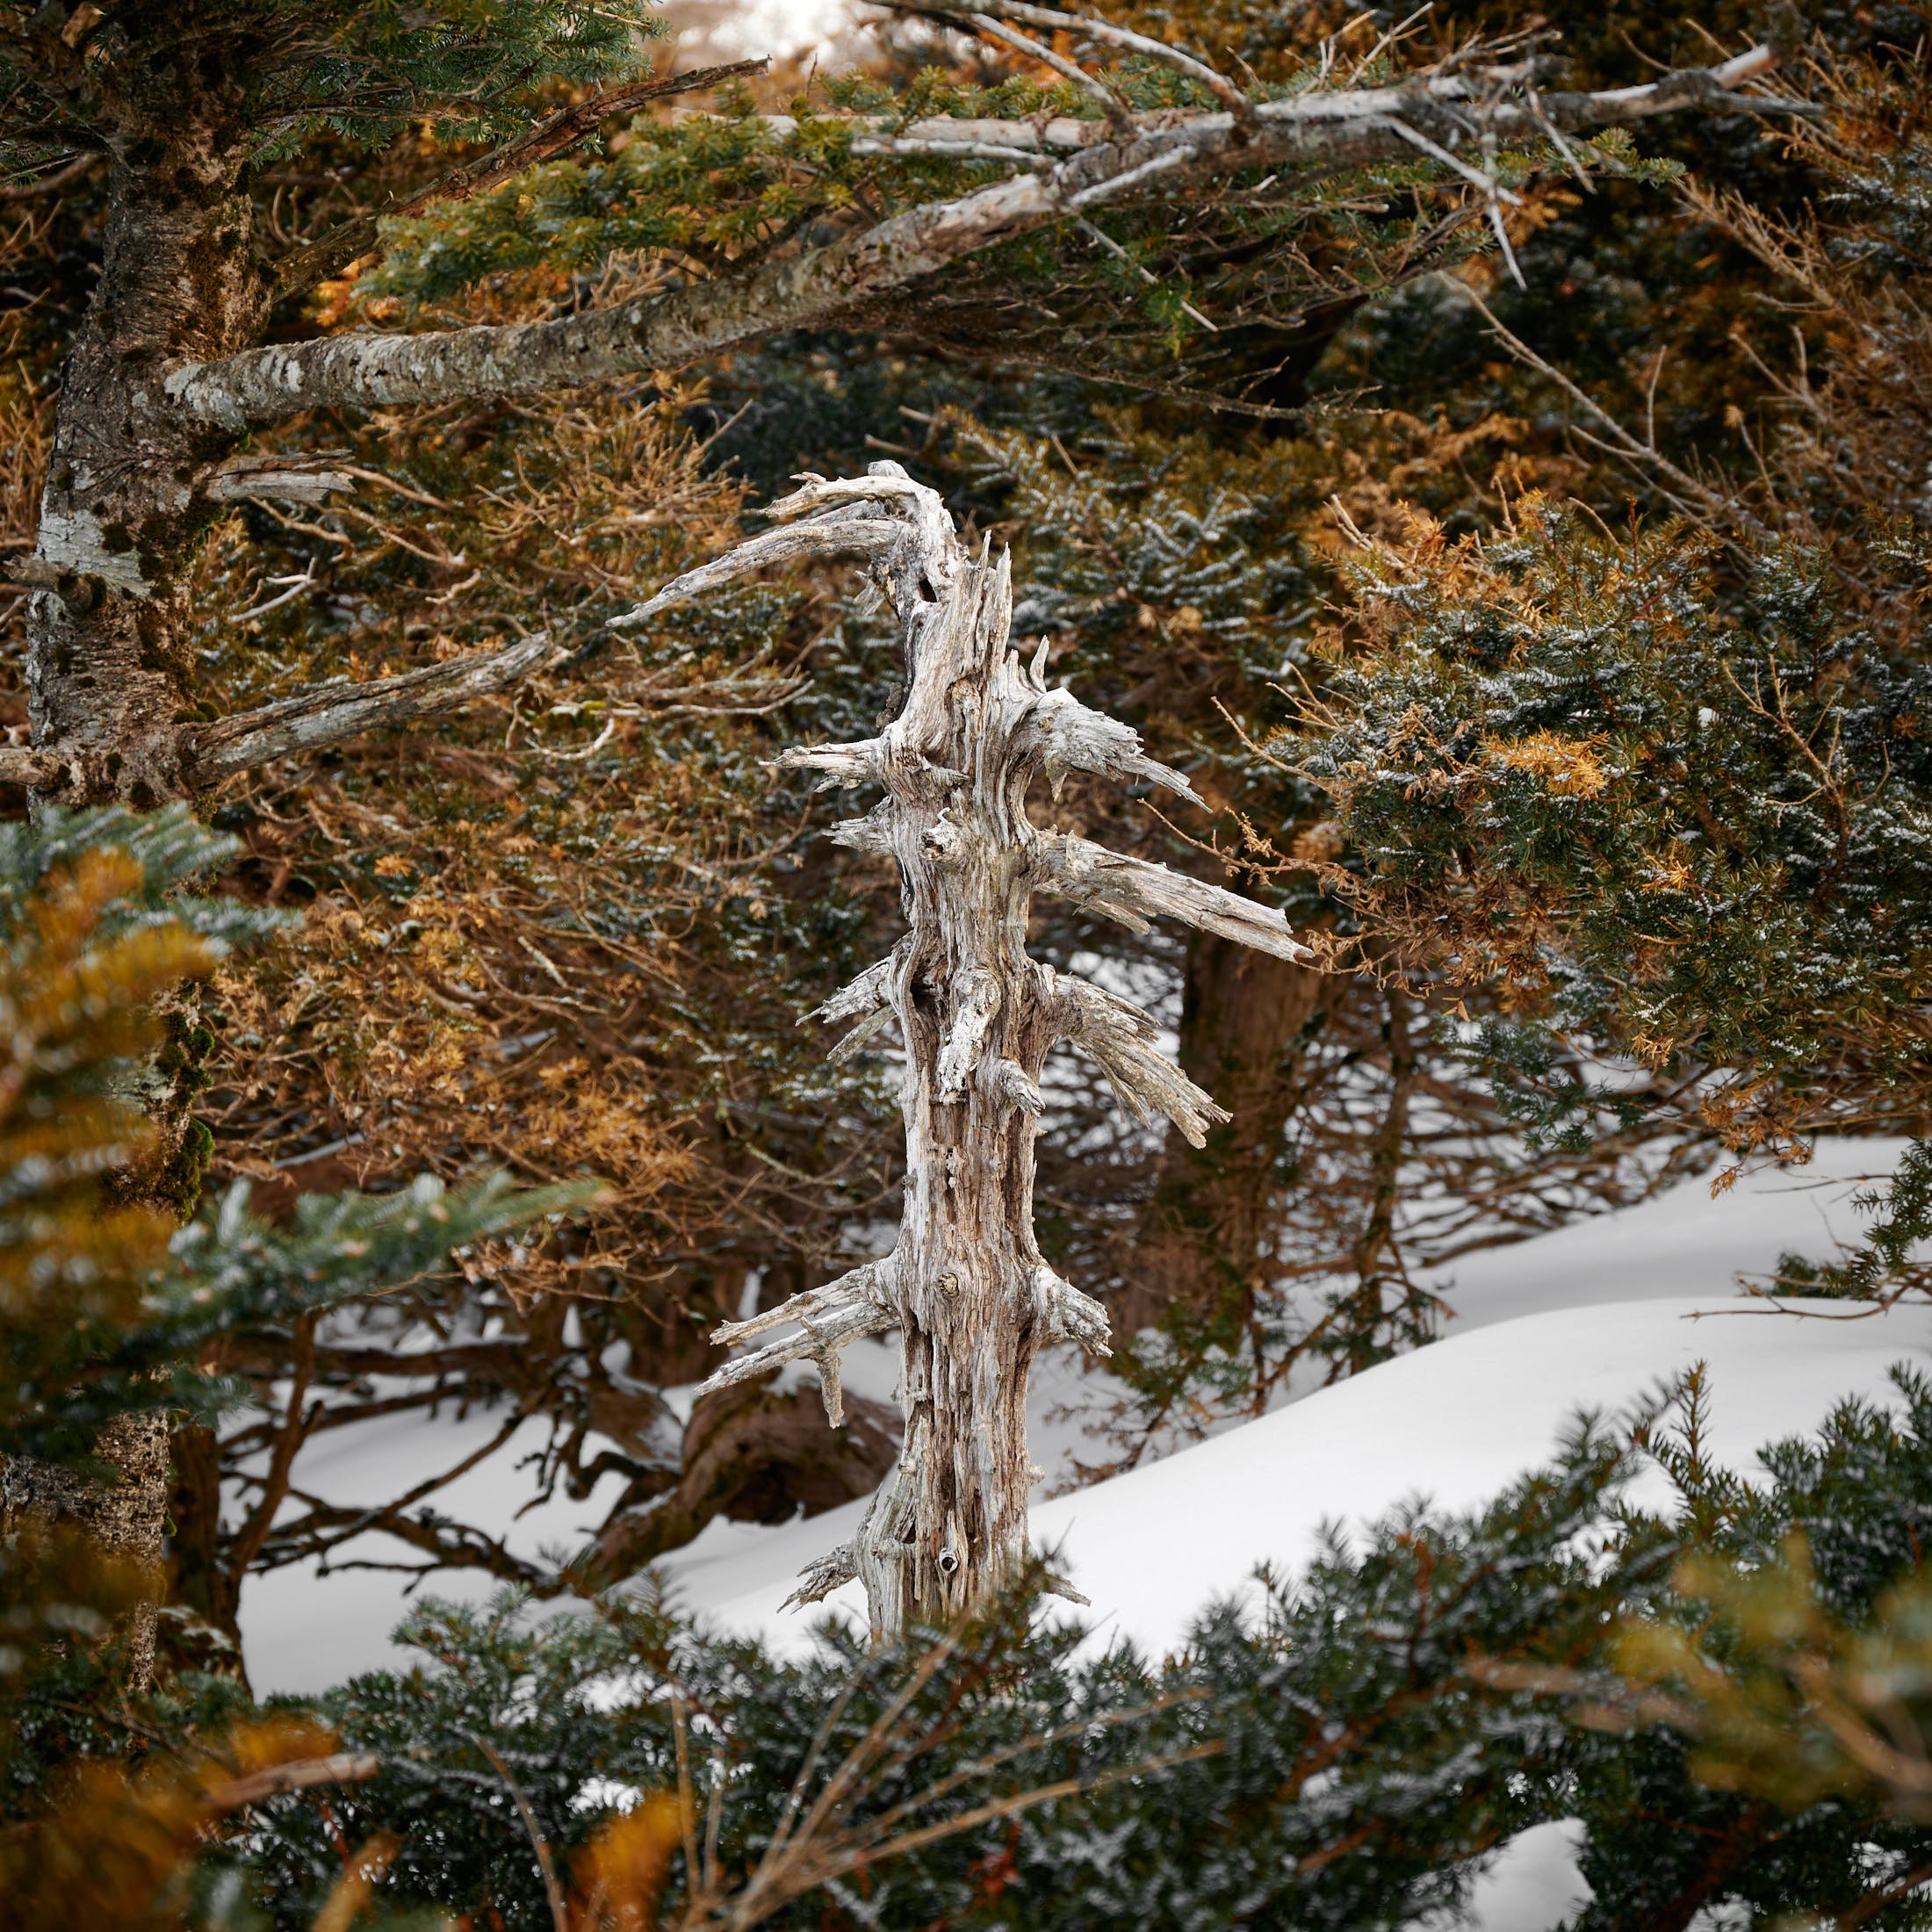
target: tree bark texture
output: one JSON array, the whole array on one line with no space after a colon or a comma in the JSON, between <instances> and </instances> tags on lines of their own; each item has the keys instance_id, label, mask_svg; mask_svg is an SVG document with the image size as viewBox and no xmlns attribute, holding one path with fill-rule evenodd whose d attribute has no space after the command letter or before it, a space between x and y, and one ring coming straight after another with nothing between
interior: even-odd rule
<instances>
[{"instance_id":1,"label":"tree bark texture","mask_svg":"<svg viewBox=\"0 0 1932 1932\"><path fill-rule=\"evenodd\" d=\"M1265 1267L1264 1251L1272 1225L1282 1136L1301 1090L1308 1034L1344 982L1311 967L1264 955L1209 933L1193 935L1187 947L1179 1038L1181 1068L1190 1078L1217 1093L1232 1114L1199 1149L1176 1139L1163 1150L1153 1193L1111 1309L1120 1331L1130 1335L1157 1323L1166 1310L1179 1306L1204 1319L1222 1308L1246 1314Z\"/></svg>"},{"instance_id":2,"label":"tree bark texture","mask_svg":"<svg viewBox=\"0 0 1932 1932\"><path fill-rule=\"evenodd\" d=\"M1102 988L1027 957L1027 915L1035 891L1060 892L1137 929L1165 914L1288 959L1302 954L1279 913L1193 879L1034 828L1027 814L1029 792L1075 770L1158 784L1193 798L1185 777L1144 756L1136 733L1043 681L1043 653L1028 667L1011 646L1009 559L967 553L938 494L883 462L857 481L807 483L772 511L787 523L678 580L631 616L635 621L755 566L808 554L861 553L898 616L905 663L904 708L876 739L786 752L780 763L824 771L828 785L876 784L885 796L869 813L836 826L834 840L897 861L909 931L892 954L833 998L815 1018L857 1021L836 1052L895 1025L903 1043L907 1169L902 1229L892 1253L717 1335L719 1341L750 1340L791 1325L794 1331L733 1361L707 1386L727 1387L804 1356L818 1361L829 1419L842 1422L838 1352L849 1342L896 1326L901 1334L902 1453L854 1541L808 1570L798 1597L811 1602L855 1575L864 1581L875 1633L950 1618L996 1596L1029 1563L1025 1394L1041 1346L1064 1338L1105 1352L1105 1311L1046 1265L1034 1236L1033 1197L1041 1067L1063 1041L1092 1056L1136 1116L1164 1113L1194 1145L1226 1114L1157 1050L1151 1017Z\"/></svg>"},{"instance_id":3,"label":"tree bark texture","mask_svg":"<svg viewBox=\"0 0 1932 1932\"><path fill-rule=\"evenodd\" d=\"M122 1679L131 1689L145 1689L154 1674L169 1469L168 1419L160 1412L125 1415L104 1428L94 1442L94 1453L115 1473L97 1482L62 1466L18 1458L0 1458L0 1533L24 1519L75 1526L110 1564L127 1566L139 1597L119 1631L123 1642Z\"/></svg>"},{"instance_id":4,"label":"tree bark texture","mask_svg":"<svg viewBox=\"0 0 1932 1932\"><path fill-rule=\"evenodd\" d=\"M204 471L233 438L141 401L162 370L186 357L227 352L256 337L260 321L251 258L252 211L242 178L245 150L233 134L194 119L191 96L178 103L180 119L140 143L139 164L115 152L100 281L63 375L34 559L22 573L31 581L27 676L34 744L71 768L66 789L83 797L152 804L184 795L181 725L191 675L184 638L186 567L220 506L199 485ZM162 165L144 150L148 144L163 149Z\"/></svg>"}]
</instances>

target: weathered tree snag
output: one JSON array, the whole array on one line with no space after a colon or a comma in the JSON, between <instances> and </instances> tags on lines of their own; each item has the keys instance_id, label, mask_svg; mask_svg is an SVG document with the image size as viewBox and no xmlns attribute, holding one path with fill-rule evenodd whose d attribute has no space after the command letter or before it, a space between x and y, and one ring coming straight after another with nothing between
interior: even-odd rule
<instances>
[{"instance_id":1,"label":"weathered tree snag","mask_svg":"<svg viewBox=\"0 0 1932 1932\"><path fill-rule=\"evenodd\" d=\"M910 930L889 958L861 975L812 1017L859 1022L840 1046L895 1023L903 1039L907 1170L902 1230L893 1253L716 1335L726 1343L791 1329L714 1375L707 1388L723 1388L798 1358L818 1362L829 1419L842 1417L837 1353L854 1338L899 1328L904 1446L855 1542L811 1568L798 1594L808 1602L856 1575L864 1579L875 1632L951 1617L999 1591L1028 1561L1025 1395L1034 1356L1047 1341L1068 1339L1105 1353L1105 1311L1046 1265L1034 1240L1032 1202L1041 1065L1056 1043L1073 1044L1100 1065L1124 1106L1143 1119L1163 1113L1195 1145L1225 1114L1157 1050L1154 1022L1129 1001L1027 956L1028 904L1041 890L1066 895L1135 927L1167 915L1290 960L1304 954L1280 914L1222 890L1030 825L1026 804L1037 777L1056 788L1071 770L1156 783L1192 799L1185 777L1144 756L1135 732L1044 683L1044 651L1027 667L1011 646L1009 560L969 557L938 494L883 462L860 480L806 482L772 510L785 524L675 581L631 616L633 621L779 558L859 552L899 617L907 688L901 712L876 739L785 752L780 764L824 771L825 786L879 784L885 797L869 813L835 827L834 839L897 860Z\"/></svg>"}]
</instances>

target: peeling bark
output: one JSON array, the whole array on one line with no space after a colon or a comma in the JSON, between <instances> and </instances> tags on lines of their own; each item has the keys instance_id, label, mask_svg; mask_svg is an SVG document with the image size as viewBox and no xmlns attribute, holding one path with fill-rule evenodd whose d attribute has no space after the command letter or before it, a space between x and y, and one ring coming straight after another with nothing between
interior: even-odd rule
<instances>
[{"instance_id":1,"label":"peeling bark","mask_svg":"<svg viewBox=\"0 0 1932 1932\"><path fill-rule=\"evenodd\" d=\"M907 689L901 711L876 740L786 752L779 762L825 772L829 784L882 786L883 802L833 836L896 859L911 930L892 954L825 1004L814 1018L858 1021L840 1049L890 1022L903 1039L907 1172L900 1236L891 1254L715 1336L724 1344L782 1334L717 1373L706 1389L722 1390L801 1358L818 1363L829 1420L842 1419L836 1354L848 1340L898 1326L905 1428L900 1460L854 1542L807 1571L798 1599L811 1602L853 1576L864 1581L876 1633L954 1617L1008 1585L1029 1561L1025 1396L1034 1356L1051 1340L1107 1352L1106 1311L1048 1266L1035 1243L1032 1204L1040 1069L1061 1041L1090 1053L1137 1115L1162 1112L1196 1143L1222 1111L1157 1051L1154 1021L1129 1002L1027 956L1027 913L1035 891L1065 893L1135 924L1170 915L1291 959L1303 953L1279 913L1210 885L1034 828L1027 807L1034 784L1078 770L1194 795L1182 775L1145 757L1135 732L1044 684L1042 654L1028 667L1011 647L1008 559L967 554L938 495L883 462L860 480L812 479L772 510L786 525L680 579L631 614L636 621L777 558L859 552L899 617Z\"/></svg>"}]
</instances>

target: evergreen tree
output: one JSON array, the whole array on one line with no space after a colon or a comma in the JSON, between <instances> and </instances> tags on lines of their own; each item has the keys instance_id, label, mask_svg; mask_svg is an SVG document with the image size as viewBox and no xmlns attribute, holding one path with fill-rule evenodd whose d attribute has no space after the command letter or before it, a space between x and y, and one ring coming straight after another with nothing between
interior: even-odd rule
<instances>
[{"instance_id":1,"label":"evergreen tree","mask_svg":"<svg viewBox=\"0 0 1932 1932\"><path fill-rule=\"evenodd\" d=\"M1667 514L1624 533L1532 495L1511 507L1500 529L1453 538L1426 513L1362 544L1350 634L1310 728L1278 745L1332 800L1330 852L1301 854L1352 910L1362 945L1451 989L1487 988L1502 1009L1465 1041L1532 1135L1584 1144L1596 1121L1650 1112L1697 1123L1738 1156L1801 1160L1820 1130L1917 1134L1864 1251L1827 1265L1789 1260L1776 1287L1892 1294L1921 1284L1926 1215L1927 782L1921 724L1929 684L1922 614L1924 419L1897 399L1914 393L1921 355L1914 173L1927 138L1923 64L1885 47L1819 57L1826 118L1789 144L1816 184L1817 216L1808 226L1697 185L1690 204L1785 286L1799 285L1820 341L1815 362L1800 331L1796 373L1756 357L1768 397L1761 441L1738 419L1747 471L1639 435L1495 316L1491 334L1536 379L1568 387L1597 446L1649 477ZM1561 1068L1559 1042L1652 1069L1651 1092L1618 1095Z\"/></svg>"},{"instance_id":2,"label":"evergreen tree","mask_svg":"<svg viewBox=\"0 0 1932 1932\"><path fill-rule=\"evenodd\" d=\"M6 1176L0 1239L0 1489L8 1535L0 1559L9 1623L3 1694L11 1751L43 1752L45 1737L66 1738L68 1719L47 1710L20 1728L47 1688L33 1673L38 1661L86 1676L101 1660L70 1645L67 1633L100 1627L94 1594L128 1612L111 1632L126 1679L139 1688L152 1673L164 1542L158 1488L142 1477L165 1454L170 1415L211 1419L242 1394L213 1364L233 1337L312 1323L328 1308L436 1266L451 1250L573 1204L586 1189L516 1190L499 1178L449 1195L432 1179L401 1195L304 1200L289 1226L274 1226L249 1215L246 1186L237 1186L205 1217L180 1229L141 1177L155 1158L157 1136L139 1104L143 1084L180 1079L207 1048L157 1009L184 977L208 975L223 950L284 922L229 901L198 898L179 890L233 853L177 806L140 818L117 807L45 814L0 834L0 1009L6 1020L10 1068L0 1097L0 1169Z\"/></svg>"},{"instance_id":3,"label":"evergreen tree","mask_svg":"<svg viewBox=\"0 0 1932 1932\"><path fill-rule=\"evenodd\" d=\"M825 981L862 922L842 891L779 892L735 833L761 746L757 714L795 691L789 667L746 647L778 615L768 600L647 646L591 695L581 678L618 599L641 576L668 575L734 506L676 436L696 393L644 378L787 328L880 328L948 355L995 336L1042 364L1077 328L1097 370L1171 390L1160 367L1226 309L1280 314L1324 292L1378 288L1466 252L1496 184L1517 195L1554 159L1546 128L1575 130L1569 151L1628 166L1621 124L1748 91L1763 56L1604 100L1504 85L1467 161L1474 49L1419 67L1405 119L1389 126L1368 85L1404 70L1402 50L1360 39L1339 65L1297 38L1240 84L1157 38L1024 8L975 56L806 92L782 116L727 90L709 113L621 122L654 95L695 84L646 73L648 16L610 7L449 5L402 25L391 9L232 6L181 21L167 8L22 15L8 27L7 152L49 214L19 245L98 252L95 286L63 272L61 304L18 328L58 392L39 415L48 492L22 583L32 740L0 761L47 798L198 797L251 833L257 881L276 897L352 882L360 905L318 927L325 967L291 974L308 1039L287 1056L252 993L218 1097L223 1116L276 1124L254 1167L310 1153L315 1179L384 1179L423 1163L453 1177L475 1161L478 1114L508 1109L487 1151L544 1177L568 1140L624 1179L627 1198L591 1237L552 1244L531 1287L589 1283L587 1305L669 1275L672 1289L599 1314L595 1356L573 1344L572 1308L508 1292L501 1345L470 1347L489 1287L401 1307L464 1342L423 1357L421 1398L476 1385L537 1398L559 1424L548 1481L625 1480L592 1563L614 1575L688 1536L716 1509L770 1514L862 1490L893 1454L880 1414L828 1441L797 1399L715 1401L680 1434L656 1390L703 1362L703 1332L753 1292L809 1287L894 1182L878 1138L800 1131L828 1096L880 1121L876 1079L822 1077L773 1042L778 1014L810 999L741 998L754 950L787 929ZM461 789L425 777L444 837L395 839L354 757L344 842L293 849L316 753L502 692L536 773L509 826L502 787L465 765ZM180 1442L176 1502L205 1601L232 1605L239 1575L212 1510L218 1452L191 1432ZM651 1015L587 1034L573 980L636 972ZM660 783L631 789L633 713L675 717ZM501 1547L415 1525L431 1548L549 1586ZM252 1555L294 1561L339 1528L325 1510ZM527 397L595 384L598 403L531 427ZM1410 197L1387 219L1364 220L1342 183L1369 180ZM368 1337L325 1347L323 1375L353 1383ZM404 1018L391 1039L356 991L373 984ZM623 902L592 910L581 886L616 876ZM1240 382L1203 363L1179 393ZM1076 62L1029 35L1082 34ZM283 761L257 813L249 775ZM170 1137L186 1146L185 1113L162 1096ZM517 1044L483 1076L482 1039Z\"/></svg>"}]
</instances>

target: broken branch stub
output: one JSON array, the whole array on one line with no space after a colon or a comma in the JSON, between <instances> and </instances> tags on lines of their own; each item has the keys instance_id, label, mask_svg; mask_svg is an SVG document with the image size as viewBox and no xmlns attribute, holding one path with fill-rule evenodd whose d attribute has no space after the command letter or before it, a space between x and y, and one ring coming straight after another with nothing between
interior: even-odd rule
<instances>
[{"instance_id":1,"label":"broken branch stub","mask_svg":"<svg viewBox=\"0 0 1932 1932\"><path fill-rule=\"evenodd\" d=\"M1308 956L1279 912L1190 877L1032 826L1026 808L1035 782L1076 770L1194 795L1183 775L1147 758L1134 731L1045 684L1043 650L1028 666L1011 646L1009 559L967 553L941 498L889 462L857 479L801 479L802 487L771 508L778 527L669 584L632 614L636 621L763 566L807 557L858 553L898 617L906 689L900 713L875 740L785 752L778 764L820 771L834 784L878 783L884 799L833 836L898 861L912 928L895 949L808 1017L858 1022L838 1052L895 1023L903 1042L907 1167L903 1223L893 1253L715 1335L724 1344L779 1334L717 1373L707 1388L749 1380L796 1359L817 1362L831 1420L841 1417L837 1353L848 1342L896 1325L900 1332L905 1449L854 1540L807 1570L795 1600L811 1603L854 1577L864 1582L875 1634L947 1619L987 1601L1028 1561L1026 1390L1036 1352L1058 1340L1107 1352L1106 1310L1048 1266L1035 1244L1032 1205L1042 1063L1063 1041L1092 1056L1136 1116L1162 1113L1193 1143L1227 1115L1161 1054L1152 1019L1128 1002L1027 957L1025 941L1032 896L1050 890L1138 926L1166 916L1288 957Z\"/></svg>"}]
</instances>

